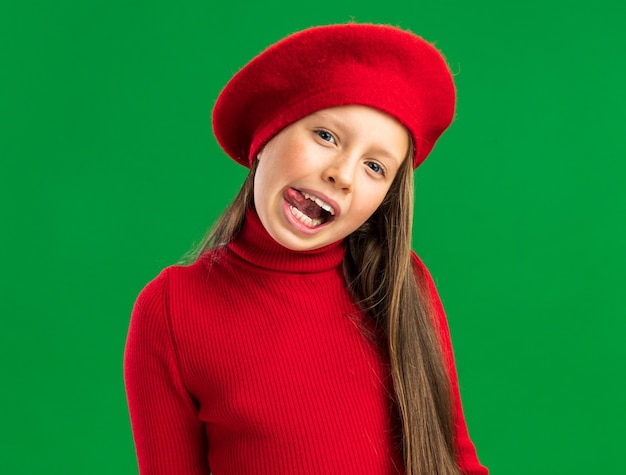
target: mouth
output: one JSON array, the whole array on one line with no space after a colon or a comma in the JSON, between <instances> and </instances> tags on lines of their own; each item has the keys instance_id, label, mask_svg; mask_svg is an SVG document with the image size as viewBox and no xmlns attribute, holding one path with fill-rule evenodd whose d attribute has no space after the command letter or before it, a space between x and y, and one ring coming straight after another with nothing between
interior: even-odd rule
<instances>
[{"instance_id":1,"label":"mouth","mask_svg":"<svg viewBox=\"0 0 626 475\"><path fill-rule=\"evenodd\" d=\"M309 228L316 228L333 221L336 216L335 208L320 197L303 190L299 190L292 188L287 188L284 193L284 198L287 203L292 214L296 219Z\"/></svg>"}]
</instances>

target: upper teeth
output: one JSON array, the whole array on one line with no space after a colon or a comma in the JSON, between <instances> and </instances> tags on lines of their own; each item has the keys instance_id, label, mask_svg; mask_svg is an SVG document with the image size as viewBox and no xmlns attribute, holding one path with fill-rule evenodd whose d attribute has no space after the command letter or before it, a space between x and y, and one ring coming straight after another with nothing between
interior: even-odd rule
<instances>
[{"instance_id":1,"label":"upper teeth","mask_svg":"<svg viewBox=\"0 0 626 475\"><path fill-rule=\"evenodd\" d=\"M332 215L334 216L335 214L333 207L316 197L305 192L301 192L305 198L310 200L314 202L323 209L328 212Z\"/></svg>"}]
</instances>

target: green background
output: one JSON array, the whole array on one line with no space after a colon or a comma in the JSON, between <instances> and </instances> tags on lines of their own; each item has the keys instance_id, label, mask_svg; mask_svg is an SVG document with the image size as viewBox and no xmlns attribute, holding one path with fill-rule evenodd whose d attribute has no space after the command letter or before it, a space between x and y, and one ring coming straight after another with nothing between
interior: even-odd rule
<instances>
[{"instance_id":1,"label":"green background","mask_svg":"<svg viewBox=\"0 0 626 475\"><path fill-rule=\"evenodd\" d=\"M30 1L6 0L0 3L0 293L2 384L0 391L0 472L8 474L136 474L136 465L122 378L122 356L131 307L140 289L164 267L177 261L200 237L235 194L246 171L226 158L211 134L210 115L216 96L232 74L266 46L292 32L313 25L350 21L388 23L415 31L442 48L457 75L458 105L456 121L418 172L415 247L435 276L450 320L467 421L482 462L499 474L626 474L624 455L626 335L623 270L626 266L625 130L624 14L619 1L433 2L412 1L304 3L296 2Z\"/></svg>"}]
</instances>

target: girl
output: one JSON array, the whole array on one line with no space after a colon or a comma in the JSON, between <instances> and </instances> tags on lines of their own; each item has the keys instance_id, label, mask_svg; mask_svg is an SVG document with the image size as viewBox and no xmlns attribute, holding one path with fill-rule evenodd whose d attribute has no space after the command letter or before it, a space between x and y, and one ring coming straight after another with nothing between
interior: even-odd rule
<instances>
[{"instance_id":1,"label":"girl","mask_svg":"<svg viewBox=\"0 0 626 475\"><path fill-rule=\"evenodd\" d=\"M422 262L410 250L413 207L413 170L424 160L454 115L455 90L449 70L439 52L423 39L394 27L360 24L315 27L289 36L260 54L231 79L218 98L213 114L214 133L227 155L251 170L246 182L189 266L170 266L142 290L132 314L125 355L125 380L140 472L145 475L168 474L485 474L465 426L445 315L432 280Z\"/></svg>"}]
</instances>

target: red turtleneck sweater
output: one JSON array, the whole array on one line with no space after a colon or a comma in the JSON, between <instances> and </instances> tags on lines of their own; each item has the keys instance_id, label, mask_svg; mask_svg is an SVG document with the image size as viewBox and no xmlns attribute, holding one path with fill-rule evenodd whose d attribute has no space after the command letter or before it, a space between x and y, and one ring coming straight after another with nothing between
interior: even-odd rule
<instances>
[{"instance_id":1,"label":"red turtleneck sweater","mask_svg":"<svg viewBox=\"0 0 626 475\"><path fill-rule=\"evenodd\" d=\"M268 235L254 212L249 211L241 234L224 249L210 252L192 265L167 267L141 291L133 310L125 352L125 382L139 466L141 475L201 475L308 474L404 474L398 431L392 422L392 383L384 353L363 335L362 316L345 287L341 265L345 250L341 242L314 251L296 252L282 247ZM487 474L487 470L480 465L467 431L461 407L445 315L431 279L431 293L441 321L441 335L452 379L459 463L464 474Z\"/></svg>"}]
</instances>

